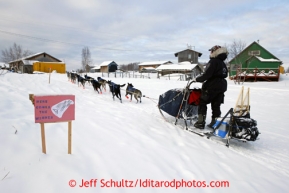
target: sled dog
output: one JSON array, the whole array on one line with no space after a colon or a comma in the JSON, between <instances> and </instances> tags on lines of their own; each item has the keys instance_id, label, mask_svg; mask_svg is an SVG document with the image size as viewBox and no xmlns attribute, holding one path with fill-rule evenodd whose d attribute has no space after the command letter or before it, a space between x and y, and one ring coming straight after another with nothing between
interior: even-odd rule
<instances>
[{"instance_id":1,"label":"sled dog","mask_svg":"<svg viewBox=\"0 0 289 193\"><path fill-rule=\"evenodd\" d=\"M106 87L107 81L106 80L101 78L102 77L97 77L98 82L101 84L102 88L106 91Z\"/></svg>"},{"instance_id":2,"label":"sled dog","mask_svg":"<svg viewBox=\"0 0 289 193\"><path fill-rule=\"evenodd\" d=\"M128 83L127 86L126 91L126 95L124 96L128 99L130 97L126 96L129 94L131 95L130 100L131 102L132 100L132 94L137 101L138 104L138 101L139 103L138 98L140 98L140 104L141 102L142 92L139 90L135 88L134 87L132 84L133 83Z\"/></svg>"},{"instance_id":3,"label":"sled dog","mask_svg":"<svg viewBox=\"0 0 289 193\"><path fill-rule=\"evenodd\" d=\"M113 100L114 100L115 95L118 99L119 97L119 99L122 104L121 94L120 87L124 87L125 85L126 84L121 85L113 83L112 81L108 80L107 83L109 86L111 94L112 92Z\"/></svg>"}]
</instances>

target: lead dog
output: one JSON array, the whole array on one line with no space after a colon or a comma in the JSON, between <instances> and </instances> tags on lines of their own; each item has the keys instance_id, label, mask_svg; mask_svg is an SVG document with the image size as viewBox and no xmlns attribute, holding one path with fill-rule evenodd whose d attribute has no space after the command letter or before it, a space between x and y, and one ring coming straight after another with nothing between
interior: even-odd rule
<instances>
[{"instance_id":1,"label":"lead dog","mask_svg":"<svg viewBox=\"0 0 289 193\"><path fill-rule=\"evenodd\" d=\"M127 84L126 93L125 97L128 99L129 97L126 95L130 94L131 96L130 101L132 101L132 95L134 95L134 97L137 101L138 104L138 98L140 98L140 104L141 102L142 92L139 90L135 88L134 87L132 84L133 83L129 83Z\"/></svg>"},{"instance_id":2,"label":"lead dog","mask_svg":"<svg viewBox=\"0 0 289 193\"><path fill-rule=\"evenodd\" d=\"M119 98L120 102L122 103L120 88L120 87L124 87L126 84L121 85L113 83L112 81L108 80L107 83L109 86L111 93L112 91L113 101L115 96L118 98Z\"/></svg>"}]
</instances>

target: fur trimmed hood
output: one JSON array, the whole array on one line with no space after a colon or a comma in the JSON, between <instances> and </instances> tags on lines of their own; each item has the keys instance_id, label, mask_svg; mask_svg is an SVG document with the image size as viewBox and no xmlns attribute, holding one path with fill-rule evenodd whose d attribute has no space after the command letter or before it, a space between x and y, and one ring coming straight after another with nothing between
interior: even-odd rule
<instances>
[{"instance_id":1,"label":"fur trimmed hood","mask_svg":"<svg viewBox=\"0 0 289 193\"><path fill-rule=\"evenodd\" d=\"M226 48L224 47L222 47L214 51L210 54L210 58L215 58L219 55L224 53L224 54L228 55L228 52Z\"/></svg>"}]
</instances>

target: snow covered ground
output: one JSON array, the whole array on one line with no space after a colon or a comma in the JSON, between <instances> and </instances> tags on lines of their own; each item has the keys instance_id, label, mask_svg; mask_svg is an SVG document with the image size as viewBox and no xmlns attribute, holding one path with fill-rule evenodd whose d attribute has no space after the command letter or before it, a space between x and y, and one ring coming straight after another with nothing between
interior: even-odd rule
<instances>
[{"instance_id":1,"label":"snow covered ground","mask_svg":"<svg viewBox=\"0 0 289 193\"><path fill-rule=\"evenodd\" d=\"M186 82L165 78L158 79L154 78L155 74L150 74L150 79L110 77L115 83L123 84L129 82L142 91L146 98L142 98L142 104L136 104L135 99L131 102L124 97L125 92L123 87L122 94L123 104L117 100L113 101L110 93L97 94L89 84L83 89L68 81L66 75L55 73L51 74L51 83L48 83L49 74L24 74L6 73L0 77L0 192L14 193L23 192L35 193L58 192L287 192L289 177L289 138L288 125L289 105L288 101L289 93L289 76L282 75L280 82L254 82L237 85L232 81L228 81L229 85L222 111L223 115L235 105L241 86L250 87L251 93L251 117L257 120L261 134L258 141L245 143L231 140L231 145L228 149L223 141L214 137L209 139L184 131L181 122L178 126L173 125L174 118L167 115L169 122L164 121L156 107L159 95L173 88L182 88L186 87ZM76 118L72 123L72 154L67 154L67 123L46 123L45 128L47 154L42 153L41 145L40 124L34 123L34 107L29 100L28 94L42 95L69 94L75 95ZM101 74L92 73L88 76L96 77ZM210 106L206 121L210 121ZM113 181L117 185L128 187L113 187ZM184 187L175 187L180 185Z\"/></svg>"}]
</instances>

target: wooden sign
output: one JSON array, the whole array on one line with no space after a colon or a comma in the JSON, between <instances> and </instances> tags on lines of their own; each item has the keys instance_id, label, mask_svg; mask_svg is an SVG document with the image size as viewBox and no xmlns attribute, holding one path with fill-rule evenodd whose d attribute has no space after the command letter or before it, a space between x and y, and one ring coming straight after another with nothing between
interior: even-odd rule
<instances>
[{"instance_id":1,"label":"wooden sign","mask_svg":"<svg viewBox=\"0 0 289 193\"><path fill-rule=\"evenodd\" d=\"M35 119L35 123L44 123L57 122L61 122L75 120L75 96L73 95L49 95L47 96L34 96L34 103Z\"/></svg>"},{"instance_id":2,"label":"wooden sign","mask_svg":"<svg viewBox=\"0 0 289 193\"><path fill-rule=\"evenodd\" d=\"M71 154L71 146L72 142L71 138L72 134L72 120L75 120L75 96L73 95L38 95L29 94L29 98L32 102L34 106L35 118L34 116L35 122L36 123L40 123L41 127L42 152L46 154L45 130L44 123L69 122L68 123L68 154Z\"/></svg>"}]
</instances>

